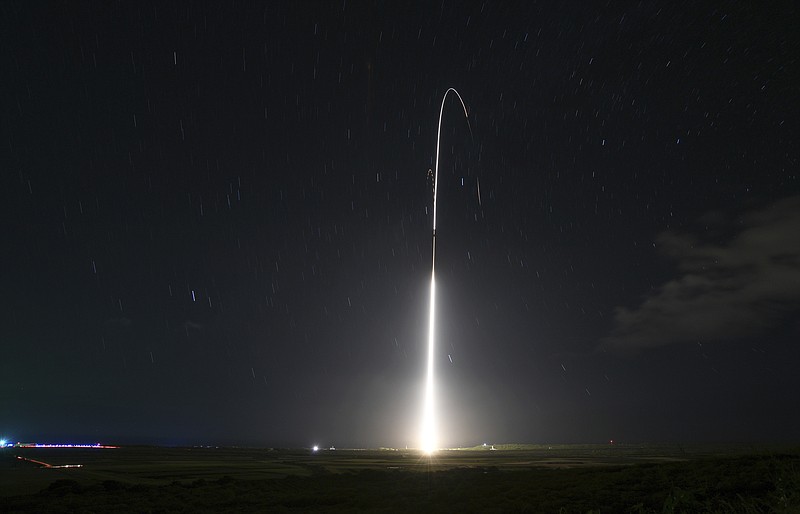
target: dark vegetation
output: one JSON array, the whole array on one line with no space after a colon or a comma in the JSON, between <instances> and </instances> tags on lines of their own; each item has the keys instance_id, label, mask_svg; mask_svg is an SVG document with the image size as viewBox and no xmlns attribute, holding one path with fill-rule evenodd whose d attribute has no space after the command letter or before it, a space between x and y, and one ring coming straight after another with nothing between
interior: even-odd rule
<instances>
[{"instance_id":1,"label":"dark vegetation","mask_svg":"<svg viewBox=\"0 0 800 514\"><path fill-rule=\"evenodd\" d=\"M800 452L786 451L738 455L695 455L683 460L593 465L591 455L586 455L578 467L562 467L543 464L527 452L493 452L472 458L472 466L466 453L438 458L434 462L395 452L340 453L318 456L278 453L273 464L297 465L296 473L269 479L253 479L208 473L206 478L158 483L151 482L158 469L126 481L89 475L57 479L36 494L0 497L0 512L470 512L718 512L723 513L800 512ZM194 462L194 473L216 467L209 461ZM216 468L228 469L227 463Z\"/></svg>"}]
</instances>

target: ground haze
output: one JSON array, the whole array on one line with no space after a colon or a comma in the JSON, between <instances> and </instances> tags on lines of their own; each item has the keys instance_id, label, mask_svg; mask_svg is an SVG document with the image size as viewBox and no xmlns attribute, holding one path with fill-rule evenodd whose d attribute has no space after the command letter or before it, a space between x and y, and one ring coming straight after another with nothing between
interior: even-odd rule
<instances>
[{"instance_id":1,"label":"ground haze","mask_svg":"<svg viewBox=\"0 0 800 514\"><path fill-rule=\"evenodd\" d=\"M376 511L547 511L586 512L591 510L653 512L688 510L710 512L790 512L800 507L800 450L786 447L749 445L498 445L440 451L430 458L410 450L295 449L123 447L109 450L10 448L3 451L0 472L0 511L29 512L45 510L190 511Z\"/></svg>"}]
</instances>

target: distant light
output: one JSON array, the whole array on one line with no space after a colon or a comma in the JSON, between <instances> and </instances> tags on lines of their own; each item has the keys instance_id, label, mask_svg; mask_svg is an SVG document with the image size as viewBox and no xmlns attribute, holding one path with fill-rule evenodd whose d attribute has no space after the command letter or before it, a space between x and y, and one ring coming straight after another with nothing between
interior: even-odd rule
<instances>
[{"instance_id":1,"label":"distant light","mask_svg":"<svg viewBox=\"0 0 800 514\"><path fill-rule=\"evenodd\" d=\"M320 448L316 445L312 447L313 451L313 452L317 452L319 449Z\"/></svg>"},{"instance_id":2,"label":"distant light","mask_svg":"<svg viewBox=\"0 0 800 514\"><path fill-rule=\"evenodd\" d=\"M5 447L7 443L8 442L4 439L0 439L0 447Z\"/></svg>"},{"instance_id":3,"label":"distant light","mask_svg":"<svg viewBox=\"0 0 800 514\"><path fill-rule=\"evenodd\" d=\"M52 444L50 443L25 443L19 442L15 445L21 448L73 448L96 449L115 449L119 448L118 446L108 445L104 445L99 443L95 444L83 444L61 443ZM10 447L12 443L8 443Z\"/></svg>"}]
</instances>

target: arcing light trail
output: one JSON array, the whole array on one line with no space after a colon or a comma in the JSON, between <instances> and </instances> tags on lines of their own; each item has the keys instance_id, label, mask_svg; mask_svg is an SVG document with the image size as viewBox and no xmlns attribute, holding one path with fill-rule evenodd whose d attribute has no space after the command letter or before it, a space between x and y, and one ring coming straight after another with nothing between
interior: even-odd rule
<instances>
[{"instance_id":1,"label":"arcing light trail","mask_svg":"<svg viewBox=\"0 0 800 514\"><path fill-rule=\"evenodd\" d=\"M457 96L463 108L465 116L469 124L467 108L459 93L453 88L449 88L445 93L441 104L438 123L433 194L432 258L430 294L430 300L427 366L426 383L424 394L420 446L423 452L430 454L438 449L438 439L435 406L434 368L435 328L435 276L436 242L437 198L440 143L443 109L448 95L451 91Z\"/></svg>"}]
</instances>

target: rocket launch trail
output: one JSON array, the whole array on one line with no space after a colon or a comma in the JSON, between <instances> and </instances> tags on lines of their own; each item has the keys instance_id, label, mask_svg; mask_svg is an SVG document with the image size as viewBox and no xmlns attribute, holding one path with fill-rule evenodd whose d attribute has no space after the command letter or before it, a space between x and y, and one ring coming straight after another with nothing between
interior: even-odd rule
<instances>
[{"instance_id":1,"label":"rocket launch trail","mask_svg":"<svg viewBox=\"0 0 800 514\"><path fill-rule=\"evenodd\" d=\"M466 118L469 124L467 108L460 94L453 88L449 88L444 95L441 104L438 123L436 153L434 173L433 202L432 251L429 322L427 362L426 381L423 404L420 448L426 453L433 453L438 447L438 439L436 413L434 364L435 336L435 278L436 244L437 206L438 178L441 133L443 110L448 95L451 91L457 96L461 104Z\"/></svg>"}]
</instances>

